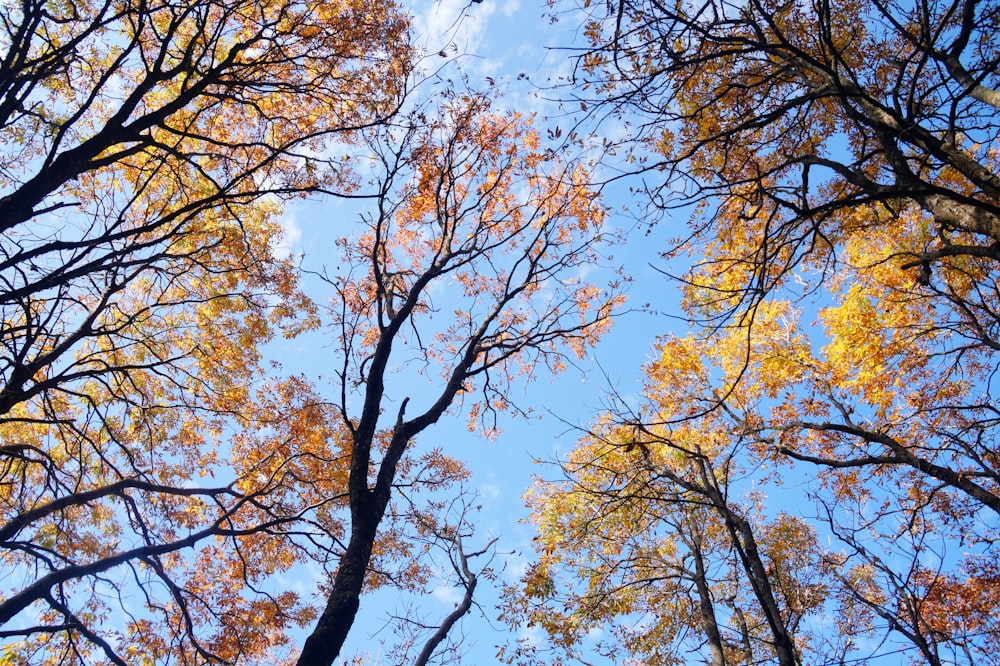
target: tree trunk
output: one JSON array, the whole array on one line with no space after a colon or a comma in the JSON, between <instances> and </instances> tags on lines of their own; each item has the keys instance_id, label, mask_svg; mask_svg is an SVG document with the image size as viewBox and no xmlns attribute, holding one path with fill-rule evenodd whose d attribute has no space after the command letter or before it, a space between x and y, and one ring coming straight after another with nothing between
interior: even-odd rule
<instances>
[{"instance_id":1,"label":"tree trunk","mask_svg":"<svg viewBox=\"0 0 1000 666\"><path fill-rule=\"evenodd\" d=\"M377 531L387 505L388 495L382 500L371 491L367 491L367 496L352 513L352 529L350 541L341 559L327 603L316 625L304 644L296 666L331 666L339 654L356 617Z\"/></svg>"},{"instance_id":2,"label":"tree trunk","mask_svg":"<svg viewBox=\"0 0 1000 666\"><path fill-rule=\"evenodd\" d=\"M690 544L695 566L695 575L694 580L699 599L699 610L711 657L712 666L726 666L726 662L722 639L714 609L714 605L707 577L707 573L702 548L700 526L692 518L689 509L686 513L686 523L690 530Z\"/></svg>"},{"instance_id":3,"label":"tree trunk","mask_svg":"<svg viewBox=\"0 0 1000 666\"><path fill-rule=\"evenodd\" d=\"M369 488L368 474L372 444L376 434L377 409L365 409L371 416L366 420L368 427L360 427L355 431L351 470L348 482L351 513L351 536L340 562L326 606L310 636L305 641L297 666L331 666L337 658L356 617L378 530L389 502L398 465L414 434L436 420L426 416L417 427L403 422L403 415L409 399L405 399L401 404L391 440L384 452L374 488ZM382 393L381 381L369 381L369 389ZM381 378L384 368L384 360L381 364L373 363ZM384 348L383 358L388 358L388 343Z\"/></svg>"}]
</instances>

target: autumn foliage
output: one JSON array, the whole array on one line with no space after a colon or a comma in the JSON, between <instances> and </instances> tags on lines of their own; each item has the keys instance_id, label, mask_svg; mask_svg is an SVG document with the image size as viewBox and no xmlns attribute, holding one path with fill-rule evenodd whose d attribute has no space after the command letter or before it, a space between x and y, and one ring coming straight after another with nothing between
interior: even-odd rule
<instances>
[{"instance_id":1,"label":"autumn foliage","mask_svg":"<svg viewBox=\"0 0 1000 666\"><path fill-rule=\"evenodd\" d=\"M971 1L898 3L585 3L590 47L579 61L577 93L601 111L644 118L631 140L650 149L642 168L666 174L661 185L646 174L651 214L694 203L688 229L663 256L691 266L679 275L691 333L662 336L639 401L618 398L561 465L565 481L538 484L528 497L539 532L537 561L509 602L508 617L546 629L548 642L524 642L512 658L552 663L590 650L634 656L643 663L877 663L879 657L923 663L995 663L997 651L995 576L1000 480L997 467L995 379L998 344L998 162L996 5Z\"/></svg>"},{"instance_id":2,"label":"autumn foliage","mask_svg":"<svg viewBox=\"0 0 1000 666\"><path fill-rule=\"evenodd\" d=\"M477 429L505 410L510 382L539 368L560 369L567 354L579 355L605 331L620 300L616 286L598 287L580 278L584 266L599 260L605 207L587 182L586 165L542 150L530 118L493 110L484 95L446 91L435 107L407 97L415 79L408 18L391 2L24 2L0 7L0 130L4 162L0 176L0 386L0 637L3 663L334 663L363 593L386 584L418 589L429 573L421 554L440 544L468 560L469 522L449 528L441 496L466 476L461 463L435 448L417 448L414 438L446 414L463 408ZM362 220L332 224L334 265L318 281L333 300L305 296L299 264L282 248L284 205L306 195L355 196L367 203ZM307 331L329 335L329 365L339 381L332 394L268 361L275 344ZM390 369L413 366L431 388L409 398L393 385ZM318 590L288 589L286 574L296 566L321 578ZM477 574L466 565L455 572L466 583ZM423 650L426 661L441 639Z\"/></svg>"},{"instance_id":3,"label":"autumn foliage","mask_svg":"<svg viewBox=\"0 0 1000 666\"><path fill-rule=\"evenodd\" d=\"M505 415L530 411L512 398L514 386L583 360L620 313L627 276L608 266L607 245L621 240L596 180L584 119L559 150L545 142L540 120L468 87L466 78L420 74L409 20L401 6L371 1L26 2L0 7L0 662L42 664L335 664L367 593L383 586L422 594L441 560L462 596L453 612L430 623L402 616L398 658L430 663L472 605L477 582L495 580L495 540L475 537L466 471L454 450L433 446L427 435L446 417L493 437ZM1000 601L997 352L1000 348L999 8L986 1L723 0L550 3L554 20L579 20L585 40L567 93L598 121L622 122L598 141L614 169L639 171L633 204L651 238L668 228L661 269L676 278L688 331L661 334L638 395L613 394L558 465L559 479L536 481L526 497L536 532L534 561L504 600L503 617L526 636L500 653L510 663L589 663L595 653L613 662L653 664L998 663ZM324 210L331 243L308 259L287 256L285 206L305 197L358 205ZM272 360L284 339L316 339L325 382L291 374ZM288 582L300 570L320 581L312 591Z\"/></svg>"},{"instance_id":4,"label":"autumn foliage","mask_svg":"<svg viewBox=\"0 0 1000 666\"><path fill-rule=\"evenodd\" d=\"M315 473L316 457L332 458L341 444L333 432L298 427L324 418L311 389L295 379L270 377L261 365L263 345L280 333L290 335L313 324L313 306L297 289L294 262L280 255L282 199L322 188L350 189L337 163L318 156L350 130L384 120L394 111L409 64L406 48L371 54L386 35L403 35L407 23L390 3L236 2L201 3L14 3L1 8L3 58L0 79L0 131L3 135L0 368L0 505L4 578L0 616L4 660L15 663L269 661L287 641L285 630L314 616L291 592L262 593L258 582L302 556L283 540L286 527L308 509L337 499L294 496L294 486Z\"/></svg>"},{"instance_id":5,"label":"autumn foliage","mask_svg":"<svg viewBox=\"0 0 1000 666\"><path fill-rule=\"evenodd\" d=\"M365 144L373 157L375 203L358 236L338 241L345 270L326 278L336 294L327 313L333 335L341 344L337 374L341 387L337 410L351 441L350 470L346 488L351 508L350 529L326 605L298 664L329 664L336 657L356 614L377 533L416 437L456 408L465 408L471 430L494 431L498 414L521 408L508 401L509 387L519 378L531 378L540 367L558 372L569 358L579 357L607 330L622 301L617 282L601 287L581 278L582 269L603 262L605 208L587 180L583 163L565 160L541 148L531 120L513 112L494 111L488 95L455 92L444 95L437 106L417 108L394 123L369 131ZM427 388L417 393L393 374L413 372ZM385 432L385 447L374 446L379 432Z\"/></svg>"}]
</instances>

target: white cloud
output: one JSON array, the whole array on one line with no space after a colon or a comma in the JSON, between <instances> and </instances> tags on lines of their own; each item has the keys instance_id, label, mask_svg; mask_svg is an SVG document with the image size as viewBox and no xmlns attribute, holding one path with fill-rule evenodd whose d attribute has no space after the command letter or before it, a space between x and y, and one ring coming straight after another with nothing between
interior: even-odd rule
<instances>
[{"instance_id":1,"label":"white cloud","mask_svg":"<svg viewBox=\"0 0 1000 666\"><path fill-rule=\"evenodd\" d=\"M517 584L527 572L531 561L520 552L510 552L503 554L503 564L502 569L504 581L509 584Z\"/></svg>"},{"instance_id":2,"label":"white cloud","mask_svg":"<svg viewBox=\"0 0 1000 666\"><path fill-rule=\"evenodd\" d=\"M510 17L520 9L521 5L519 0L511 0L508 2L504 2L503 5L502 12L505 16Z\"/></svg>"},{"instance_id":3,"label":"white cloud","mask_svg":"<svg viewBox=\"0 0 1000 666\"><path fill-rule=\"evenodd\" d=\"M431 596L449 608L453 608L459 604L463 597L462 592L456 586L444 584L437 587L431 591Z\"/></svg>"},{"instance_id":4,"label":"white cloud","mask_svg":"<svg viewBox=\"0 0 1000 666\"><path fill-rule=\"evenodd\" d=\"M413 3L414 23L418 36L418 45L423 47L428 54L445 51L449 56L461 54L476 54L478 45L482 43L483 38L489 18L496 10L496 3L492 1L474 4L469 0L432 0L428 2Z\"/></svg>"},{"instance_id":5,"label":"white cloud","mask_svg":"<svg viewBox=\"0 0 1000 666\"><path fill-rule=\"evenodd\" d=\"M482 483L478 488L478 495L486 502L492 502L501 498L503 494L500 485L494 481L495 475L491 474L490 473L491 481Z\"/></svg>"},{"instance_id":6,"label":"white cloud","mask_svg":"<svg viewBox=\"0 0 1000 666\"><path fill-rule=\"evenodd\" d=\"M279 221L282 231L282 235L280 239L272 249L276 258L281 259L285 259L299 252L302 238L302 229L294 213L286 210L281 216Z\"/></svg>"},{"instance_id":7,"label":"white cloud","mask_svg":"<svg viewBox=\"0 0 1000 666\"><path fill-rule=\"evenodd\" d=\"M543 643L544 635L544 630L540 627L536 625L534 626L522 626L518 628L517 634L518 642L530 647L538 647Z\"/></svg>"},{"instance_id":8,"label":"white cloud","mask_svg":"<svg viewBox=\"0 0 1000 666\"><path fill-rule=\"evenodd\" d=\"M296 565L276 578L276 584L280 589L296 593L301 599L306 600L317 593L321 582L327 579L327 574L323 572L321 568L311 561Z\"/></svg>"}]
</instances>

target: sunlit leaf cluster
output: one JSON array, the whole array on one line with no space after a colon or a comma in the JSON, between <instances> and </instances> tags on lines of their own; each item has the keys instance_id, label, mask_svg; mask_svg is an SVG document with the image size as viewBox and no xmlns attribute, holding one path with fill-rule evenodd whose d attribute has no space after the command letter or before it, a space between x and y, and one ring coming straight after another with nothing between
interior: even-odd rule
<instances>
[{"instance_id":1,"label":"sunlit leaf cluster","mask_svg":"<svg viewBox=\"0 0 1000 666\"><path fill-rule=\"evenodd\" d=\"M1000 196L997 157L997 8L989 2L584 3L590 47L577 65L589 102L638 128L627 140L648 150L642 168L665 173L661 185L646 176L653 215L695 203L687 228L664 254L666 270L678 274L690 332L662 336L640 398L616 397L567 458L558 462L564 480L539 483L528 497L538 531L536 563L509 598L508 617L542 626L550 640L522 643L518 658L555 663L596 650L621 663L845 663L903 659L917 663L994 663L999 634L981 618L997 611L993 585L1000 495L996 394Z\"/></svg>"}]
</instances>

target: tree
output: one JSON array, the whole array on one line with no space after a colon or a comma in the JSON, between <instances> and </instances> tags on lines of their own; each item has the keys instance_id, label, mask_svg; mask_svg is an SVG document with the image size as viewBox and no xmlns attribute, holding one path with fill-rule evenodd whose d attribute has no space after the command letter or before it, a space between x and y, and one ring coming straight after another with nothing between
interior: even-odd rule
<instances>
[{"instance_id":1,"label":"tree","mask_svg":"<svg viewBox=\"0 0 1000 666\"><path fill-rule=\"evenodd\" d=\"M170 4L125 5L77 3L60 8L32 2L2 8L5 51L0 122L5 138L5 172L2 191L4 244L4 383L2 412L82 378L110 376L118 367L96 356L68 360L72 352L91 344L98 348L141 314L121 304L142 279L145 292L174 276L201 269L219 275L248 266L264 271L267 243L276 236L273 196L316 190L330 183L346 188L334 163L325 171L316 155L333 136L386 118L396 106L398 90L392 86L408 65L404 41L378 61L367 55L386 33L400 35L405 25L390 6L277 3L266 6L236 1L176 7ZM273 274L266 279L281 285L289 280Z\"/></svg>"},{"instance_id":2,"label":"tree","mask_svg":"<svg viewBox=\"0 0 1000 666\"><path fill-rule=\"evenodd\" d=\"M350 192L351 182L330 149L354 130L384 121L395 112L410 64L405 19L392 3L225 2L9 3L1 7L0 122L4 168L0 179L0 345L0 540L6 573L0 609L5 658L36 663L75 661L273 660L272 650L287 640L283 630L312 616L294 594L264 594L256 585L290 556L276 545L283 529L300 519L303 505L285 506L274 499L294 485L302 461L315 461L317 433L328 436L324 448L337 450L335 434L316 425L325 416L309 386L293 378L265 380L260 347L279 330L289 334L308 325L312 305L297 289L294 263L279 256L281 199L323 189ZM294 453L264 476L259 458L239 458L223 434L243 429L247 439L277 438ZM220 479L204 486L199 474Z\"/></svg>"},{"instance_id":3,"label":"tree","mask_svg":"<svg viewBox=\"0 0 1000 666\"><path fill-rule=\"evenodd\" d=\"M586 649L594 650L608 658L656 664L683 664L696 657L712 665L767 663L792 664L820 662L831 658L813 645L820 639L809 622L823 612L828 592L823 573L823 556L814 531L803 519L784 513L774 514L760 488L767 485L752 438L735 434L724 415L677 426L664 426L709 372L698 361L701 351L674 340L660 350L665 361L648 368L647 402L640 417L630 423L608 414L578 444L567 459L559 462L562 481L537 481L527 497L538 535L534 541L538 558L518 585L507 590L506 620L513 626L539 626L551 640L546 651L531 643L519 646L511 658L528 657L530 663L558 663L561 652L582 662ZM675 371L685 376L684 383L660 383L667 364L676 361ZM589 636L597 635L596 644L588 647Z\"/></svg>"},{"instance_id":4,"label":"tree","mask_svg":"<svg viewBox=\"0 0 1000 666\"><path fill-rule=\"evenodd\" d=\"M387 632L392 638L381 643L390 648L385 658L395 663L413 663L417 666L425 666L430 663L461 663L465 652L470 646L459 631L462 620L475 608L483 610L477 597L477 590L496 581L498 573L494 568L499 537L484 539L476 537L474 520L482 507L475 503L478 497L463 484L455 495L445 499L432 501L423 506L415 506L407 501L404 514L390 516L391 521L411 521L415 527L414 542L419 545L419 557L423 559L423 573L413 591L415 595L426 597L442 590L456 590L458 597L453 609L441 618L439 612L432 616L414 604L408 604L394 613L379 633ZM475 541L481 542L482 546L470 546Z\"/></svg>"},{"instance_id":5,"label":"tree","mask_svg":"<svg viewBox=\"0 0 1000 666\"><path fill-rule=\"evenodd\" d=\"M287 660L288 628L315 620L313 605L292 591L276 589L276 576L295 563L314 561L331 574L329 602L299 660L332 662L355 615L361 590L392 580L388 565L414 566L405 529L382 523L395 488L442 487L460 476L460 464L436 450L415 453L413 439L459 402L472 406L485 424L503 409L513 373L563 365L567 342L579 354L608 327L618 296L581 280L601 245L603 210L582 165L543 152L528 120L491 114L482 96L451 97L447 109L423 108L389 126L405 99L411 65L404 18L393 4L231 3L50 6L30 3L3 8L7 52L4 276L2 480L5 562L24 574L9 579L0 608L5 659L22 662L264 662ZM320 311L299 291L295 263L279 255L281 199L316 191L346 196L365 179L335 147L373 151L374 210L360 236L347 231L339 247L351 272L327 276L338 303L326 313L342 351L340 399L330 402L305 380L266 371L261 347L280 330L287 335L318 326ZM413 416L386 396L387 372L407 344L428 370L438 364L445 376L438 396ZM428 287L454 287L462 315L433 319ZM478 381L482 402L470 393Z\"/></svg>"},{"instance_id":6,"label":"tree","mask_svg":"<svg viewBox=\"0 0 1000 666\"><path fill-rule=\"evenodd\" d=\"M998 55L994 29L1000 17L995 5L974 0L949 2L718 2L711 0L676 7L657 2L587 3L586 33L592 46L579 58L578 83L598 93L585 101L611 113L638 113L637 129L628 141L641 141L662 157L647 166L669 173L666 186L653 182L650 189L658 206L713 201L692 232L703 235L719 233L719 239L749 237L747 249L715 259L714 272L733 274L716 299L756 302L804 258L823 266L839 243L841 228L893 226L902 211L915 205L926 217L929 228L920 243L899 253L896 261L916 279L930 283L935 266L956 257L990 266L996 259L1000 189L996 168ZM969 326L990 322L972 309Z\"/></svg>"},{"instance_id":7,"label":"tree","mask_svg":"<svg viewBox=\"0 0 1000 666\"><path fill-rule=\"evenodd\" d=\"M419 435L457 406L467 406L471 426L492 430L498 413L512 409L507 390L518 374L529 378L540 368L562 370L569 353L581 354L607 329L621 300L616 283L603 290L582 279L581 271L599 261L605 212L582 164L563 160L541 148L530 120L515 113L493 112L489 98L475 93L445 94L438 107L418 108L395 124L371 129L365 145L375 159L374 181L378 196L361 234L339 240L342 271L326 276L336 295L328 312L332 339L340 341L338 415L350 438L350 466L346 488L350 512L346 547L340 555L326 604L298 659L300 666L333 664L357 613L378 534L400 470ZM393 367L397 373L408 368L429 384L427 390L415 395L403 385L393 389Z\"/></svg>"},{"instance_id":8,"label":"tree","mask_svg":"<svg viewBox=\"0 0 1000 666\"><path fill-rule=\"evenodd\" d=\"M647 2L585 3L588 46L578 62L576 92L591 110L628 119L636 131L626 139L645 172L651 215L697 204L689 228L664 256L694 256L683 272L684 306L695 334L663 339L664 354L649 368L645 401L670 408L645 411L614 405L609 421L661 433L658 441L678 442L674 429L691 429L710 439L721 430L747 446L737 461L746 469L774 473L756 479L765 493L770 480L806 478L815 513L797 515L834 544L820 567L829 610L839 618L838 633L828 641L834 661L852 650L855 659L869 659L853 633L874 635L926 664L993 660L998 633L981 619L996 610L993 593L998 486L996 447L997 406L992 389L996 368L998 301L997 75L996 4L975 2L733 2L704 1L692 4ZM761 551L777 546L762 539Z\"/></svg>"},{"instance_id":9,"label":"tree","mask_svg":"<svg viewBox=\"0 0 1000 666\"><path fill-rule=\"evenodd\" d=\"M537 560L518 589L509 591L507 612L514 624L534 623L548 633L557 654L578 655L588 633L602 627L612 632L599 647L604 653L660 663L683 662L692 651L715 663L839 663L845 659L877 662L870 642L912 655L915 663L990 663L999 634L983 618L997 612L992 586L997 565L991 512L945 484L930 484L922 474L891 463L859 465L852 458L819 470L784 453L783 446L859 447L802 422L848 412L856 422L879 417L855 381L895 386L890 403L899 410L877 421L885 433L902 432L925 415L907 413L908 402L932 397L919 375L894 364L876 375L868 365L852 367L834 356L841 341L833 336L825 349L798 326L790 304L770 301L758 307L747 357L747 325L709 336L663 337L656 360L646 368L647 382L641 407L631 410L619 402L561 464L566 480L538 483L528 500L537 529ZM924 451L939 442L917 424L905 442ZM789 636L790 650L781 654L782 635ZM821 385L840 400L818 392Z\"/></svg>"}]
</instances>

